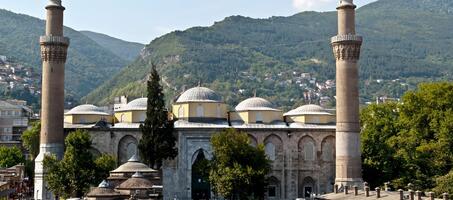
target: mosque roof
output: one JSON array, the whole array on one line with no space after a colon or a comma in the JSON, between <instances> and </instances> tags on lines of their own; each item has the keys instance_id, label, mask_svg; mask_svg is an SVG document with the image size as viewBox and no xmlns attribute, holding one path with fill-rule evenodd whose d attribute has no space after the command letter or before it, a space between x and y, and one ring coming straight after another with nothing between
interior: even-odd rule
<instances>
[{"instance_id":1,"label":"mosque roof","mask_svg":"<svg viewBox=\"0 0 453 200\"><path fill-rule=\"evenodd\" d=\"M73 108L69 111L64 114L67 115L72 115L76 114L89 115L104 115L108 116L109 114L107 113L102 109L94 105L88 104L83 104L85 105L80 105Z\"/></svg>"},{"instance_id":2,"label":"mosque roof","mask_svg":"<svg viewBox=\"0 0 453 200\"><path fill-rule=\"evenodd\" d=\"M131 101L123 107L115 111L146 111L147 107L147 98L139 98L132 101Z\"/></svg>"},{"instance_id":3,"label":"mosque roof","mask_svg":"<svg viewBox=\"0 0 453 200\"><path fill-rule=\"evenodd\" d=\"M110 197L125 196L119 192L115 191L108 182L104 180L104 181L101 182L98 187L92 189L87 195L87 197Z\"/></svg>"},{"instance_id":4,"label":"mosque roof","mask_svg":"<svg viewBox=\"0 0 453 200\"><path fill-rule=\"evenodd\" d=\"M142 163L140 163L138 157L135 155L134 155L125 163L120 166L116 169L110 172L115 173L132 173L139 172L144 173L155 172L157 171L153 169Z\"/></svg>"},{"instance_id":5,"label":"mosque roof","mask_svg":"<svg viewBox=\"0 0 453 200\"><path fill-rule=\"evenodd\" d=\"M332 114L328 112L322 107L318 105L310 104L306 105L304 105L290 111L284 114L284 116L289 116L306 115L332 115Z\"/></svg>"},{"instance_id":6,"label":"mosque roof","mask_svg":"<svg viewBox=\"0 0 453 200\"><path fill-rule=\"evenodd\" d=\"M145 178L144 177L140 172L136 172L133 176L122 183L118 186L117 185L117 189L122 190L145 190L150 189L153 187L153 183L149 180Z\"/></svg>"},{"instance_id":7,"label":"mosque roof","mask_svg":"<svg viewBox=\"0 0 453 200\"><path fill-rule=\"evenodd\" d=\"M235 108L236 111L245 111L254 110L259 111L257 110L266 111L279 111L279 110L275 108L275 107L272 103L267 100L263 98L257 97L254 97L247 99L239 103Z\"/></svg>"},{"instance_id":8,"label":"mosque roof","mask_svg":"<svg viewBox=\"0 0 453 200\"><path fill-rule=\"evenodd\" d=\"M214 91L208 88L204 87L194 87L182 93L176 102L179 103L198 102L222 102L222 100L220 96Z\"/></svg>"}]
</instances>

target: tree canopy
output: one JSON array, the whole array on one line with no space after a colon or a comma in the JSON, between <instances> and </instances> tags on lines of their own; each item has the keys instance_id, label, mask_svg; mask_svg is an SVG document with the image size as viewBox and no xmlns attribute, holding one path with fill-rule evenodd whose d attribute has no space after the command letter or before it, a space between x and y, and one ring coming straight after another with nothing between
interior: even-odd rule
<instances>
[{"instance_id":1,"label":"tree canopy","mask_svg":"<svg viewBox=\"0 0 453 200\"><path fill-rule=\"evenodd\" d=\"M17 147L16 146L12 147L8 147L6 146L0 145L0 168L8 168L16 165L25 162L25 158L21 150Z\"/></svg>"},{"instance_id":2,"label":"tree canopy","mask_svg":"<svg viewBox=\"0 0 453 200\"><path fill-rule=\"evenodd\" d=\"M88 191L89 187L98 183L97 181L104 179L108 175L108 171L112 170L115 165L113 164L114 160L111 156L103 155L96 160L90 151L91 145L92 145L90 136L86 131L79 130L70 133L65 140L65 150L63 158L60 162L55 155L47 155L44 160L44 166L47 171L47 175L45 178L51 191L56 195L58 195L64 198L73 197L81 197Z\"/></svg>"},{"instance_id":3,"label":"tree canopy","mask_svg":"<svg viewBox=\"0 0 453 200\"><path fill-rule=\"evenodd\" d=\"M413 183L416 189L424 190L429 189L440 190L439 186L445 190L451 190L453 186L451 175L453 164L453 83L442 82L440 83L428 83L420 84L417 90L407 92L403 97L401 103L392 103L368 106L361 112L362 132L362 148L365 172L365 177L377 184L381 184L385 181L391 181L397 188L402 188L409 183ZM381 177L366 176L373 172L379 173Z\"/></svg>"},{"instance_id":4,"label":"tree canopy","mask_svg":"<svg viewBox=\"0 0 453 200\"><path fill-rule=\"evenodd\" d=\"M270 162L266 157L263 145L260 145L256 148L250 145L249 137L246 133L238 131L234 129L228 129L214 135L211 139L211 141L213 148L213 159L210 163L210 168L209 179L215 192L228 199L249 199L247 198L263 199L267 182L266 175L271 171Z\"/></svg>"},{"instance_id":5,"label":"tree canopy","mask_svg":"<svg viewBox=\"0 0 453 200\"><path fill-rule=\"evenodd\" d=\"M140 125L140 129L143 135L138 146L140 151L141 157L150 167L160 168L164 159L173 159L177 155L176 138L173 132L174 126L174 121L169 119L169 113L165 106L164 96L162 87L160 84L160 78L155 66L153 66L149 79L147 82L147 107L145 123Z\"/></svg>"},{"instance_id":6,"label":"tree canopy","mask_svg":"<svg viewBox=\"0 0 453 200\"><path fill-rule=\"evenodd\" d=\"M40 135L41 123L39 122L34 122L33 124L32 122L31 128L28 129L22 133L21 138L22 139L24 148L27 149L31 157L31 160L34 160L39 153L40 139Z\"/></svg>"}]
</instances>

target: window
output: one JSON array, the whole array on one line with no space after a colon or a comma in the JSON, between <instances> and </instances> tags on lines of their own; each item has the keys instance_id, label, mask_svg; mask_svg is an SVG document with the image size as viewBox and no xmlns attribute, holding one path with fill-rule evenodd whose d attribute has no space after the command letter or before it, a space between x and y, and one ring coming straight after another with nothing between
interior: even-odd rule
<instances>
[{"instance_id":1,"label":"window","mask_svg":"<svg viewBox=\"0 0 453 200\"><path fill-rule=\"evenodd\" d=\"M126 119L125 114L121 114L120 121L121 122L125 122Z\"/></svg>"},{"instance_id":2,"label":"window","mask_svg":"<svg viewBox=\"0 0 453 200\"><path fill-rule=\"evenodd\" d=\"M178 117L180 118L184 118L184 111L185 111L183 106L180 106L178 110Z\"/></svg>"},{"instance_id":3,"label":"window","mask_svg":"<svg viewBox=\"0 0 453 200\"><path fill-rule=\"evenodd\" d=\"M325 161L332 161L333 159L333 148L331 143L326 143L324 144L323 145L322 154L324 162Z\"/></svg>"},{"instance_id":4,"label":"window","mask_svg":"<svg viewBox=\"0 0 453 200\"><path fill-rule=\"evenodd\" d=\"M202 105L201 104L197 106L197 117L203 117L204 115L204 110Z\"/></svg>"},{"instance_id":5,"label":"window","mask_svg":"<svg viewBox=\"0 0 453 200\"><path fill-rule=\"evenodd\" d=\"M275 150L275 145L272 143L267 143L265 146L265 152L268 157L271 161L274 161L276 159Z\"/></svg>"},{"instance_id":6,"label":"window","mask_svg":"<svg viewBox=\"0 0 453 200\"><path fill-rule=\"evenodd\" d=\"M12 116L12 111L7 111L7 115L10 116Z\"/></svg>"},{"instance_id":7,"label":"window","mask_svg":"<svg viewBox=\"0 0 453 200\"><path fill-rule=\"evenodd\" d=\"M261 112L257 112L255 118L256 116L256 123L263 123L263 117Z\"/></svg>"},{"instance_id":8,"label":"window","mask_svg":"<svg viewBox=\"0 0 453 200\"><path fill-rule=\"evenodd\" d=\"M314 159L314 146L313 142L309 141L310 142L306 142L304 145L303 152L304 150L304 160L311 161L315 160Z\"/></svg>"}]
</instances>

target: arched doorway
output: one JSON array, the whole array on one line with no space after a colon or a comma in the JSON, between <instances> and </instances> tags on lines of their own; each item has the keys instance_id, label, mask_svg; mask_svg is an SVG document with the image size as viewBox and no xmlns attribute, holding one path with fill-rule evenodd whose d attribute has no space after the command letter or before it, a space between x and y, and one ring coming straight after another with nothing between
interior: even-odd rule
<instances>
[{"instance_id":1,"label":"arched doorway","mask_svg":"<svg viewBox=\"0 0 453 200\"><path fill-rule=\"evenodd\" d=\"M309 198L314 194L316 193L315 188L315 181L310 177L305 177L300 185L299 192L299 196L305 198Z\"/></svg>"},{"instance_id":2,"label":"arched doorway","mask_svg":"<svg viewBox=\"0 0 453 200\"><path fill-rule=\"evenodd\" d=\"M208 181L209 173L207 167L208 161L205 156L204 150L200 149L195 154L196 158L192 164L192 181L191 179L192 199L195 200L205 200L210 199L211 195L211 192L209 180Z\"/></svg>"}]
</instances>

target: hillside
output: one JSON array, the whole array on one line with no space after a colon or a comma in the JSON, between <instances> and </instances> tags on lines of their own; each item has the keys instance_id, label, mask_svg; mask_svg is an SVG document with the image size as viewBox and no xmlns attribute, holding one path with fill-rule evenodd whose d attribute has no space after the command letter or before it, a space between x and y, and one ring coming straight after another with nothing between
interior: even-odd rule
<instances>
[{"instance_id":1,"label":"hillside","mask_svg":"<svg viewBox=\"0 0 453 200\"><path fill-rule=\"evenodd\" d=\"M80 31L80 34L81 33L93 40L103 47L109 50L119 57L127 61L132 61L136 59L140 53L144 46L143 44L132 42L130 42L115 38L104 34L92 32L90 31Z\"/></svg>"},{"instance_id":2,"label":"hillside","mask_svg":"<svg viewBox=\"0 0 453 200\"><path fill-rule=\"evenodd\" d=\"M68 53L68 60L66 66L66 94L78 98L83 96L90 92L119 71L123 67L127 64L125 60L117 56L88 37L66 26L64 30L66 36L71 39L71 44ZM0 55L6 56L14 62L28 67L32 67L36 72L41 73L41 65L39 43L39 36L44 34L45 21L25 15L15 13L0 9Z\"/></svg>"},{"instance_id":3,"label":"hillside","mask_svg":"<svg viewBox=\"0 0 453 200\"><path fill-rule=\"evenodd\" d=\"M304 12L288 17L272 17L268 19L255 19L238 16L229 17L209 27L196 27L183 31L176 31L156 39L146 46L139 59L84 98L91 102L106 103L112 101L113 97L121 95L140 96L145 92L143 83L150 68L150 62L157 63L167 88L167 96L171 97L182 90L183 86L192 87L201 81L204 86L210 87L222 94L229 105L234 105L243 99L251 96L256 89L259 96L268 98L284 109L314 100L305 97L304 93L315 93L318 99L325 96L332 100L335 93L334 89L328 90L316 89L317 84L335 78L335 63L329 41L331 36L336 35L336 12ZM360 63L361 89L361 102L373 101L378 96L398 97L405 91L412 88L421 81L452 80L453 68L453 6L450 0L381 0L358 9L357 16L357 32L365 38ZM307 84L301 77L305 73L310 73L311 79Z\"/></svg>"}]
</instances>

